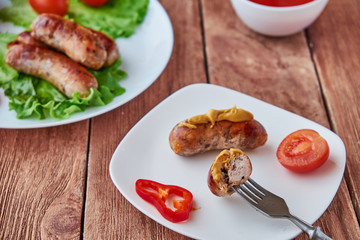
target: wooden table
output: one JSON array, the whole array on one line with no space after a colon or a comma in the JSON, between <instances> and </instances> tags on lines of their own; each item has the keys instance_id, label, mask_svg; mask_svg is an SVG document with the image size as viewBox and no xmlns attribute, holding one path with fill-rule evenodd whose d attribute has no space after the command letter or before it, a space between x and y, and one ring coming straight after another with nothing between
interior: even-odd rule
<instances>
[{"instance_id":1,"label":"wooden table","mask_svg":"<svg viewBox=\"0 0 360 240\"><path fill-rule=\"evenodd\" d=\"M183 236L158 224L134 208L116 189L109 176L109 163L115 148L132 126L151 109L175 91L191 83L206 83L224 86L255 97L310 119L332 130L342 138L347 150L347 165L341 185L331 205L315 224L319 226L333 239L360 239L359 221L360 217L360 72L360 0L331 0L320 18L308 29L290 37L272 38L261 36L249 30L237 17L229 1L188 0L184 1L161 0L170 17L174 28L175 42L172 57L165 71L151 87L130 102L112 111L97 117L72 124L48 128L24 130L14 130L0 129L0 239L188 239ZM295 239L308 239L304 233Z\"/></svg>"}]
</instances>

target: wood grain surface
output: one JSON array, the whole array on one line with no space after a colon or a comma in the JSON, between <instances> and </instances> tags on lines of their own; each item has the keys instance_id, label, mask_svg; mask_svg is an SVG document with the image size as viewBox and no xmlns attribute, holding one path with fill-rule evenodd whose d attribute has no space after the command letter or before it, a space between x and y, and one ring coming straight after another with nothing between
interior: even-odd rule
<instances>
[{"instance_id":1,"label":"wood grain surface","mask_svg":"<svg viewBox=\"0 0 360 240\"><path fill-rule=\"evenodd\" d=\"M112 155L120 141L130 129L140 118L173 92L189 84L196 82L206 82L202 37L198 1L162 1L163 6L169 15L172 22L174 33L174 48L169 64L159 79L147 90L133 101L111 112L92 120L91 129L87 190L84 229L84 239L187 239L186 237L166 228L147 217L131 205L118 191L110 179L108 166Z\"/></svg>"},{"instance_id":2,"label":"wood grain surface","mask_svg":"<svg viewBox=\"0 0 360 240\"><path fill-rule=\"evenodd\" d=\"M332 91L322 93L321 83L324 89L340 83L336 78L328 76L326 81L320 73L320 80L317 75L317 70L321 72L325 69L338 69L341 64L332 64L328 62L318 66L312 60L312 50L316 48L315 59L318 52L326 54L332 46L323 45L323 41L314 39L309 44L304 32L299 33L292 36L279 38L262 36L249 29L240 21L234 21L236 14L232 9L230 2L210 1L203 0L204 24L210 83L221 85L231 88L255 97L305 117L321 124L326 127L330 127L324 100L332 99L336 93L341 95L346 94L341 88L337 88ZM357 221L346 184L343 180L339 191L333 203L325 213L315 224L320 226L335 239L359 239L359 228L338 228L344 216L356 226ZM309 32L320 33L315 30L323 22L330 22L325 16L321 16L310 28ZM343 109L342 116L348 112L355 114L354 119L358 120L358 109L339 106L335 110ZM325 39L333 39L330 33L334 32L329 29L323 37ZM349 79L346 75L333 74L339 78ZM307 239L307 235L303 234L296 239ZM332 101L347 103L341 100L341 96ZM334 51L331 59L337 59ZM331 5L329 11L337 9ZM352 56L358 61L360 56ZM350 136L356 136L355 130ZM344 214L352 213L348 217ZM338 115L339 120L344 118ZM340 34L339 41L343 39ZM352 35L351 39L357 40ZM348 84L350 88L355 86ZM359 174L353 174L358 178ZM359 86L358 82L353 81Z\"/></svg>"},{"instance_id":3,"label":"wood grain surface","mask_svg":"<svg viewBox=\"0 0 360 240\"><path fill-rule=\"evenodd\" d=\"M126 134L145 114L175 91L192 83L208 83L224 86L252 96L310 119L332 130L343 139L347 152L347 160L345 174L338 191L330 206L315 224L334 239L360 239L360 187L359 183L360 161L360 99L360 67L360 0L331 0L319 19L306 30L291 36L279 38L262 36L248 29L236 15L229 1L190 0L184 1L160 0L171 20L174 31L174 49L168 65L157 81L136 98L115 110L89 120L57 127L23 130L0 129L0 239L185 239L190 239L155 222L136 209L119 192L109 177L109 164L116 147ZM295 240L308 239L305 234L300 234Z\"/></svg>"},{"instance_id":4,"label":"wood grain surface","mask_svg":"<svg viewBox=\"0 0 360 240\"><path fill-rule=\"evenodd\" d=\"M1 148L0 155L0 211L0 239L79 239L81 232L84 190L86 168L88 133L88 120L79 123L51 128L24 130L6 130L0 129L0 144Z\"/></svg>"},{"instance_id":5,"label":"wood grain surface","mask_svg":"<svg viewBox=\"0 0 360 240\"><path fill-rule=\"evenodd\" d=\"M359 45L360 33L359 27L360 11L360 1L352 0L354 1L330 1L327 9L322 16L322 21L319 21L310 28L308 32L310 44L311 44L315 63L318 70L323 92L333 129L342 139L346 145L347 153L347 163L345 177L355 208L356 214L360 219L360 185L358 184L360 177L360 140L359 132L360 120L360 83L359 79L360 73L360 49ZM342 21L341 27L336 27L336 21Z\"/></svg>"}]
</instances>

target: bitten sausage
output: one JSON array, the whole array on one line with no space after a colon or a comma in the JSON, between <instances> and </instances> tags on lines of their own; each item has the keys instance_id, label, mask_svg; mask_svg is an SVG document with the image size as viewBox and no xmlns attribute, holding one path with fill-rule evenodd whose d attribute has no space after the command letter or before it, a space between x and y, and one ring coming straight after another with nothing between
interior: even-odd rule
<instances>
[{"instance_id":1,"label":"bitten sausage","mask_svg":"<svg viewBox=\"0 0 360 240\"><path fill-rule=\"evenodd\" d=\"M31 26L32 30L32 36L38 40L61 52L63 52L73 60L89 68L97 70L102 67L107 59L107 53L105 48L99 37L87 28L80 25L73 21L66 19L54 14L40 14L33 22Z\"/></svg>"},{"instance_id":2,"label":"bitten sausage","mask_svg":"<svg viewBox=\"0 0 360 240\"><path fill-rule=\"evenodd\" d=\"M264 127L257 121L253 119L249 121L233 122L225 120L213 123L196 124L196 128L192 128L191 125L187 125L187 120L176 125L171 132L169 136L169 140L171 148L176 154L184 156L189 156L211 150L231 148L252 149L264 145L267 140L267 133Z\"/></svg>"},{"instance_id":3,"label":"bitten sausage","mask_svg":"<svg viewBox=\"0 0 360 240\"><path fill-rule=\"evenodd\" d=\"M213 163L208 173L207 183L209 188L214 195L221 197L230 195L235 192L232 188L233 186L241 184L248 180L252 172L252 167L251 162L248 156L243 152L239 149L232 149L228 150L224 150L218 155L216 159Z\"/></svg>"},{"instance_id":4,"label":"bitten sausage","mask_svg":"<svg viewBox=\"0 0 360 240\"><path fill-rule=\"evenodd\" d=\"M91 88L97 88L98 86L97 82L94 76L83 67L62 54L40 46L25 44L16 41L8 44L9 49L6 55L6 63L20 72L41 78L51 83L67 96L71 98L74 92L79 92L82 97L88 96Z\"/></svg>"}]
</instances>

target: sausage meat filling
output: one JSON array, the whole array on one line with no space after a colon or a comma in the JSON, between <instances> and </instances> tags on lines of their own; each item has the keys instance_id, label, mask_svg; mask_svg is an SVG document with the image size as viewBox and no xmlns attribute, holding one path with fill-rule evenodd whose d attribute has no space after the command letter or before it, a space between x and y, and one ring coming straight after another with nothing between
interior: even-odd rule
<instances>
[{"instance_id":1,"label":"sausage meat filling","mask_svg":"<svg viewBox=\"0 0 360 240\"><path fill-rule=\"evenodd\" d=\"M222 196L231 195L234 191L232 187L243 183L250 177L252 170L252 166L250 160L247 155L238 149L223 150L218 156L210 169L208 179L208 184L210 189L214 194L218 196Z\"/></svg>"}]
</instances>

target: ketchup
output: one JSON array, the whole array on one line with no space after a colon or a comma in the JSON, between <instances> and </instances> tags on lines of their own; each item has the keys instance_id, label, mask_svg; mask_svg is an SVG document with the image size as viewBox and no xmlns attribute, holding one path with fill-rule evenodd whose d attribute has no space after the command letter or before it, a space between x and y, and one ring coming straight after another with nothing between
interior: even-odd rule
<instances>
[{"instance_id":1,"label":"ketchup","mask_svg":"<svg viewBox=\"0 0 360 240\"><path fill-rule=\"evenodd\" d=\"M275 7L287 7L300 5L308 3L314 1L312 0L248 0L250 1L258 4Z\"/></svg>"}]
</instances>

